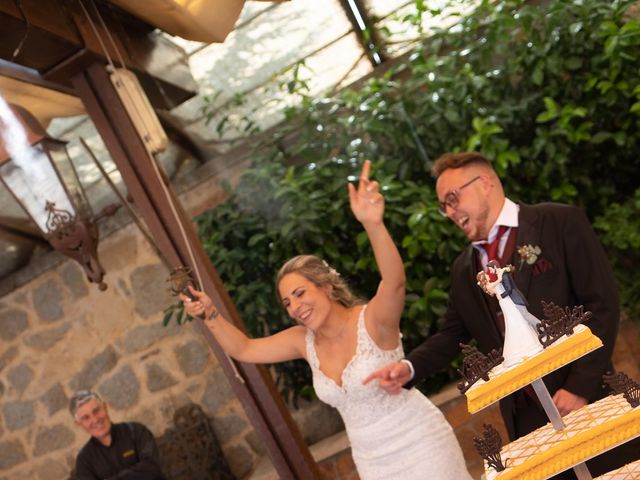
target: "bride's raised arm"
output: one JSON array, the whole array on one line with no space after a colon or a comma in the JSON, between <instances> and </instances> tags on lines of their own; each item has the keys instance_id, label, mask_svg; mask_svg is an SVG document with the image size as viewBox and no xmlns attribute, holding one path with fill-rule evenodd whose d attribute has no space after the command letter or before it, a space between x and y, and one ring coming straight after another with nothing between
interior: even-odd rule
<instances>
[{"instance_id":1,"label":"bride's raised arm","mask_svg":"<svg viewBox=\"0 0 640 480\"><path fill-rule=\"evenodd\" d=\"M378 182L369 179L370 161L366 160L363 167L357 189L353 184L348 184L351 209L367 233L380 273L381 279L376 293L370 302L370 306L367 310L367 318L377 326L396 332L398 328L401 314L404 306L405 292L405 272L401 256L383 221L385 207L384 198L380 192Z\"/></svg>"}]
</instances>

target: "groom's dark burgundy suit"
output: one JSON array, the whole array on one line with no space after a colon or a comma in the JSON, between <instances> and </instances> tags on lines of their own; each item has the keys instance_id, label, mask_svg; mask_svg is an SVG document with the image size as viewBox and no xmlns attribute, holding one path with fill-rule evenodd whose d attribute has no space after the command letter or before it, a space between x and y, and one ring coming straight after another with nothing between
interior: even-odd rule
<instances>
[{"instance_id":1,"label":"groom's dark burgundy suit","mask_svg":"<svg viewBox=\"0 0 640 480\"><path fill-rule=\"evenodd\" d=\"M538 318L544 318L541 301L553 302L560 307L582 305L594 315L585 323L603 342L604 346L543 378L551 396L561 387L592 402L608 394L602 386L602 375L612 369L610 362L619 323L619 303L615 277L605 253L584 213L579 208L551 203L534 205L520 204L519 219L512 256L502 260L515 266L514 279L517 286L527 299L529 311ZM448 308L438 332L415 349L406 357L414 366L415 376L409 386L446 367L459 353L459 343L467 343L472 339L476 340L480 351L485 352L502 348L503 340L488 298L476 284L476 274L481 268L474 248L470 245L458 256L453 265ZM549 422L538 403L521 390L500 401L500 407L511 441ZM516 248L524 245L538 246L542 250L534 264L522 263ZM611 468L608 464L596 470Z\"/></svg>"}]
</instances>

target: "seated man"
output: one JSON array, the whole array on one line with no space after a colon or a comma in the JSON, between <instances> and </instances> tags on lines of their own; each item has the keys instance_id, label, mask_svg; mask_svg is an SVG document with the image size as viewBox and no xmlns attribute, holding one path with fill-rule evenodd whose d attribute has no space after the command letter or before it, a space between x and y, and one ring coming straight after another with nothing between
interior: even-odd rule
<instances>
[{"instance_id":1,"label":"seated man","mask_svg":"<svg viewBox=\"0 0 640 480\"><path fill-rule=\"evenodd\" d=\"M69 409L76 423L83 428L92 436L79 452L76 461L76 480L166 480L161 470L158 451L155 440L151 432L142 424L133 422L112 424L108 412L107 406L95 392L85 390L76 392L71 398Z\"/></svg>"}]
</instances>

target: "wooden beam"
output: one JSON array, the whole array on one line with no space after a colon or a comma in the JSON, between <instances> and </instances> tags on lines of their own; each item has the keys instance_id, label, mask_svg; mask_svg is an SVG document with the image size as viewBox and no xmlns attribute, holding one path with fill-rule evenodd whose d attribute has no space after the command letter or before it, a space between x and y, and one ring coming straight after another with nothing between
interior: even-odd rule
<instances>
[{"instance_id":1,"label":"wooden beam","mask_svg":"<svg viewBox=\"0 0 640 480\"><path fill-rule=\"evenodd\" d=\"M70 77L97 62L107 63L109 59L119 66L123 63L137 74L152 104L158 109L170 109L192 97L197 92L197 86L191 75L183 50L156 32L147 24L113 7L96 2L70 2L66 0L23 0L16 2L0 1L0 22L2 33L0 44L0 58L37 71L46 80L70 87Z\"/></svg>"},{"instance_id":2,"label":"wooden beam","mask_svg":"<svg viewBox=\"0 0 640 480\"><path fill-rule=\"evenodd\" d=\"M72 78L74 85L120 172L137 209L144 219L158 246L168 261L175 267L185 265L201 272L202 288L210 295L220 312L244 330L243 324L219 277L202 246L190 221L164 177L158 177L153 166L154 159L148 155L113 87L104 66L97 63ZM282 479L320 479L319 471L268 372L264 367L251 364L232 363L200 320L196 320L196 326L201 331L218 360L237 397L241 402L257 433L261 437L274 466Z\"/></svg>"},{"instance_id":3,"label":"wooden beam","mask_svg":"<svg viewBox=\"0 0 640 480\"><path fill-rule=\"evenodd\" d=\"M37 118L40 123L46 128L53 118L85 114L83 104L73 91L62 90L58 88L58 84L53 85L49 82L43 81L39 75L27 75L23 72L4 67L3 63L0 59L0 93L7 103L19 105L26 109Z\"/></svg>"},{"instance_id":4,"label":"wooden beam","mask_svg":"<svg viewBox=\"0 0 640 480\"><path fill-rule=\"evenodd\" d=\"M66 8L55 1L39 2L35 0L22 0L21 2L7 1L0 2L0 25L2 25L2 40L0 44L0 57L11 62L20 64L41 72L49 69L75 52L82 44L82 39L77 31L72 30L69 26L67 21L68 13Z\"/></svg>"}]
</instances>

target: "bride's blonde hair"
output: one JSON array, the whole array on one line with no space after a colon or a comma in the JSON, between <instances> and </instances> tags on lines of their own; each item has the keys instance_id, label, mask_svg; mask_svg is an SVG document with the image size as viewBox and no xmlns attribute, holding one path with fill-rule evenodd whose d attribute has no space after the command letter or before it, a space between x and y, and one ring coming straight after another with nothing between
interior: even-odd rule
<instances>
[{"instance_id":1,"label":"bride's blonde hair","mask_svg":"<svg viewBox=\"0 0 640 480\"><path fill-rule=\"evenodd\" d=\"M354 294L349 288L347 284L337 271L331 267L327 262L314 255L299 255L287 261L280 269L276 278L276 287L278 287L284 276L291 273L296 273L301 275L320 288L328 287L327 292L330 299L346 307L350 307L365 303L363 299Z\"/></svg>"}]
</instances>

